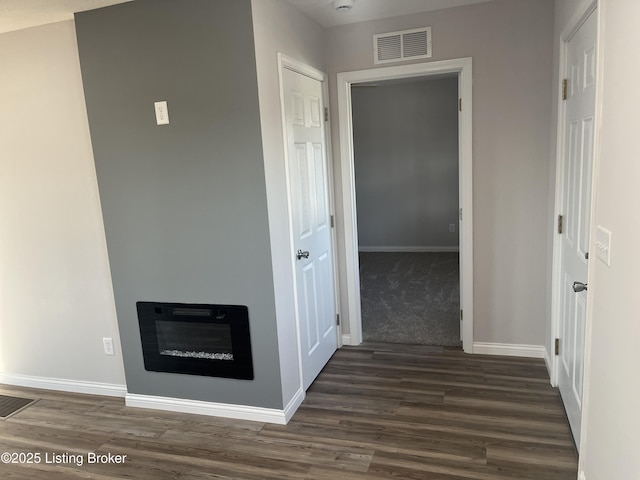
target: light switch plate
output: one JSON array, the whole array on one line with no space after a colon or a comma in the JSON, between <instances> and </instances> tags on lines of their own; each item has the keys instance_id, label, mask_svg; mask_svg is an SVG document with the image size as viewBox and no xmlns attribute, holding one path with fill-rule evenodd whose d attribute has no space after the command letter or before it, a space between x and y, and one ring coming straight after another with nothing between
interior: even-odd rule
<instances>
[{"instance_id":1,"label":"light switch plate","mask_svg":"<svg viewBox=\"0 0 640 480\"><path fill-rule=\"evenodd\" d=\"M166 101L160 101L154 103L156 117L157 125L164 125L169 124L168 106Z\"/></svg>"},{"instance_id":2,"label":"light switch plate","mask_svg":"<svg viewBox=\"0 0 640 480\"><path fill-rule=\"evenodd\" d=\"M607 266L611 266L611 232L608 230L600 226L597 226L595 242L596 250L597 257L604 262Z\"/></svg>"}]
</instances>

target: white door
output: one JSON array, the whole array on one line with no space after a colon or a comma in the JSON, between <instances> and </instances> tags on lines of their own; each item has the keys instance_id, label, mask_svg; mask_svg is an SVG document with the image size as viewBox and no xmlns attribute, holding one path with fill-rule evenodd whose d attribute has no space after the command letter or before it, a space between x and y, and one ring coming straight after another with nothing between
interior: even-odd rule
<instances>
[{"instance_id":1,"label":"white door","mask_svg":"<svg viewBox=\"0 0 640 480\"><path fill-rule=\"evenodd\" d=\"M337 349L337 334L331 224L323 99L323 85L320 80L283 68L283 88L287 142L289 191L295 277L298 322L299 326L303 385L306 391Z\"/></svg>"},{"instance_id":2,"label":"white door","mask_svg":"<svg viewBox=\"0 0 640 480\"><path fill-rule=\"evenodd\" d=\"M568 43L567 56L567 98L566 102L563 201L563 224L560 273L562 290L560 294L559 371L558 384L576 444L580 444L582 401L583 396L585 317L588 291L581 284L587 284L589 255L588 256L592 192L591 191L594 149L594 130L596 63L596 14L594 11Z\"/></svg>"}]
</instances>

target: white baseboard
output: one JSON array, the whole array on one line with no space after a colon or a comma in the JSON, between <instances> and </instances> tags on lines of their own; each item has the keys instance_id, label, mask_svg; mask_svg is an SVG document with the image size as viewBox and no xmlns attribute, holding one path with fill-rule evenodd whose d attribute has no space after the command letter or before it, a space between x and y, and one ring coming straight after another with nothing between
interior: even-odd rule
<instances>
[{"instance_id":1,"label":"white baseboard","mask_svg":"<svg viewBox=\"0 0 640 480\"><path fill-rule=\"evenodd\" d=\"M537 358L545 358L545 346L537 345L506 344L496 343L491 343L473 342L473 354L496 355Z\"/></svg>"},{"instance_id":2,"label":"white baseboard","mask_svg":"<svg viewBox=\"0 0 640 480\"><path fill-rule=\"evenodd\" d=\"M285 424L288 423L293 416L304 400L306 395L304 390L301 387L284 409Z\"/></svg>"},{"instance_id":3,"label":"white baseboard","mask_svg":"<svg viewBox=\"0 0 640 480\"><path fill-rule=\"evenodd\" d=\"M358 251L363 253L374 252L388 253L403 252L413 253L416 252L431 252L435 253L448 252L459 252L459 246L359 246Z\"/></svg>"},{"instance_id":4,"label":"white baseboard","mask_svg":"<svg viewBox=\"0 0 640 480\"><path fill-rule=\"evenodd\" d=\"M268 408L191 400L176 398L153 396L128 393L125 398L125 402L126 406L140 408L195 414L254 421L285 425L287 422L285 411L281 410ZM293 408L291 402L288 408Z\"/></svg>"},{"instance_id":5,"label":"white baseboard","mask_svg":"<svg viewBox=\"0 0 640 480\"><path fill-rule=\"evenodd\" d=\"M42 377L30 376L15 374L0 373L0 383L9 385L50 390L54 390L75 393L96 395L118 397L125 397L127 390L125 385L111 384L63 379Z\"/></svg>"},{"instance_id":6,"label":"white baseboard","mask_svg":"<svg viewBox=\"0 0 640 480\"><path fill-rule=\"evenodd\" d=\"M342 334L342 345L351 345L351 338L350 334Z\"/></svg>"}]
</instances>

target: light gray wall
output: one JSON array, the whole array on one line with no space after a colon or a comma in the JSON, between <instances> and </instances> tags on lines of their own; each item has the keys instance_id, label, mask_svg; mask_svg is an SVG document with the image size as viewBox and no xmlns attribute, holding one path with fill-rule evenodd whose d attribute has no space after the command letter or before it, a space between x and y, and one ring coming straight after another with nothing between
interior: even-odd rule
<instances>
[{"instance_id":1,"label":"light gray wall","mask_svg":"<svg viewBox=\"0 0 640 480\"><path fill-rule=\"evenodd\" d=\"M73 20L0 35L0 146L0 357L0 382L28 381L38 384L44 379L75 382L75 387L99 384L114 395L122 392L125 381L101 215ZM104 356L102 337L114 338L116 356Z\"/></svg>"},{"instance_id":2,"label":"light gray wall","mask_svg":"<svg viewBox=\"0 0 640 480\"><path fill-rule=\"evenodd\" d=\"M586 480L608 479L619 480L638 478L640 467L640 438L640 413L637 400L640 396L640 377L637 372L640 361L640 304L638 300L640 260L640 222L637 208L640 204L640 137L638 133L638 112L640 108L640 91L634 87L640 83L640 58L638 54L640 3L635 0L601 0L599 29L602 45L599 62L602 75L599 79L603 88L599 104L601 117L600 142L596 160L597 179L595 224L612 231L610 268L594 256L590 262L589 289L591 304L586 308L592 312L592 319L587 328L585 393L581 453L581 466L584 470ZM593 237L591 251L595 251Z\"/></svg>"},{"instance_id":3,"label":"light gray wall","mask_svg":"<svg viewBox=\"0 0 640 480\"><path fill-rule=\"evenodd\" d=\"M277 51L324 71L324 29L293 7L286 0L252 0L252 5L262 136L271 245L272 264L274 279L283 398L285 406L302 388L299 369L293 271L293 247L289 230L288 204L285 161L277 57Z\"/></svg>"},{"instance_id":4,"label":"light gray wall","mask_svg":"<svg viewBox=\"0 0 640 480\"><path fill-rule=\"evenodd\" d=\"M382 84L373 88L352 88L352 97L358 238L360 247L458 247L458 79L451 78L396 84ZM455 232L449 232L449 224L455 224Z\"/></svg>"},{"instance_id":5,"label":"light gray wall","mask_svg":"<svg viewBox=\"0 0 640 480\"><path fill-rule=\"evenodd\" d=\"M327 60L332 86L333 112L337 109L335 79L338 72L373 68L372 34L431 25L433 35L433 61L465 57L473 57L473 82L474 290L474 341L540 345L544 344L547 284L547 259L550 253L547 242L547 222L551 103L550 99L552 63L553 0L496 0L486 3L332 28L327 31ZM333 128L334 158L339 159L338 124L334 115ZM344 246L340 244L340 263L344 265ZM345 284L346 273L341 270L340 283ZM336 185L340 182L340 170L336 168ZM337 228L343 230L343 219L339 217ZM348 310L343 297L341 307L343 313ZM342 200L338 192L337 201L340 206Z\"/></svg>"},{"instance_id":6,"label":"light gray wall","mask_svg":"<svg viewBox=\"0 0 640 480\"><path fill-rule=\"evenodd\" d=\"M254 44L250 0L219 1L199 0L139 0L129 3L78 14L76 22L81 64L103 213L129 392L282 409L282 400L262 147L261 141ZM237 304L249 306L255 380L251 381L151 372L144 371L135 304L139 300L152 301ZM156 126L153 101L167 100L171 125Z\"/></svg>"}]
</instances>

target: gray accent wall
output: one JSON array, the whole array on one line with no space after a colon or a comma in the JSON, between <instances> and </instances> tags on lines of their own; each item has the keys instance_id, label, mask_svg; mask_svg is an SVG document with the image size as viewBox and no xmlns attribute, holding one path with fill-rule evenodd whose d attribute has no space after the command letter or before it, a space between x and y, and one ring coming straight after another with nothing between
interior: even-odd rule
<instances>
[{"instance_id":1,"label":"gray accent wall","mask_svg":"<svg viewBox=\"0 0 640 480\"><path fill-rule=\"evenodd\" d=\"M172 397L279 409L283 408L277 338L274 292L257 87L251 4L249 0L141 0L75 15L82 73L108 248L127 383L129 393ZM144 370L136 310L136 301L237 304L249 306L255 377L253 381L148 372ZM170 125L156 126L153 102L167 100Z\"/></svg>"},{"instance_id":2,"label":"gray accent wall","mask_svg":"<svg viewBox=\"0 0 640 480\"><path fill-rule=\"evenodd\" d=\"M355 174L359 246L368 248L439 247L458 247L458 79L454 77L427 81L421 80L399 83L381 83L376 87L352 88L352 98ZM450 223L456 226L454 232L449 231Z\"/></svg>"}]
</instances>

